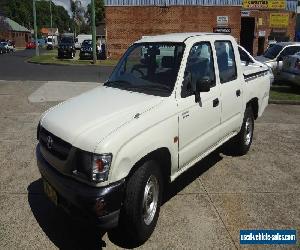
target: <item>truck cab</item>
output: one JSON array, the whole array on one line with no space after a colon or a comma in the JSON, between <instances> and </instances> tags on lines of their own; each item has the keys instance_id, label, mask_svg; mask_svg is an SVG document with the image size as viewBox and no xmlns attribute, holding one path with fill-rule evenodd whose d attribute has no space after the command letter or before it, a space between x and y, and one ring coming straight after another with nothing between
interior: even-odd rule
<instances>
[{"instance_id":1,"label":"truck cab","mask_svg":"<svg viewBox=\"0 0 300 250\"><path fill-rule=\"evenodd\" d=\"M73 216L78 216L87 221L95 222L103 228L121 227L128 235L129 239L136 242L144 242L150 237L156 225L162 200L164 187L224 143L229 143L237 155L247 154L253 140L254 122L262 114L268 103L271 74L267 66L257 62L242 63L238 45L232 36L207 33L177 33L154 36L147 36L132 44L125 53L104 85L59 104L43 114L38 126L37 137L39 141L36 152L38 166L45 184L45 192L56 205L62 207Z\"/></svg>"}]
</instances>

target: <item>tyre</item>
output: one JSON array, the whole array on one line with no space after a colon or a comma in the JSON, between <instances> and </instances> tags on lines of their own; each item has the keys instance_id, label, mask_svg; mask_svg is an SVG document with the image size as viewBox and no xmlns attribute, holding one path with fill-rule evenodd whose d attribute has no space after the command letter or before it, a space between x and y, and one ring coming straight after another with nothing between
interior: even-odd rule
<instances>
[{"instance_id":1,"label":"tyre","mask_svg":"<svg viewBox=\"0 0 300 250\"><path fill-rule=\"evenodd\" d=\"M132 174L127 183L124 202L121 210L119 226L122 232L127 232L127 236L131 242L138 243L143 243L150 237L155 228L159 214L161 202L162 202L163 180L160 169L156 162L151 160L146 162Z\"/></svg>"},{"instance_id":2,"label":"tyre","mask_svg":"<svg viewBox=\"0 0 300 250\"><path fill-rule=\"evenodd\" d=\"M245 155L249 150L252 143L253 138L254 124L254 117L252 108L249 106L247 106L246 110L245 110L243 122L240 132L232 139L232 143L231 145L233 150L235 154L240 155Z\"/></svg>"}]
</instances>

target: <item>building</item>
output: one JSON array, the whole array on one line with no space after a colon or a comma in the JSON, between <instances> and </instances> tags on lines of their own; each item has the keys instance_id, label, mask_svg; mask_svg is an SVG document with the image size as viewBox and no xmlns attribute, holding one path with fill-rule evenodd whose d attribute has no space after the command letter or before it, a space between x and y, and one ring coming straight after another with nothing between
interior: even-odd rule
<instances>
[{"instance_id":1,"label":"building","mask_svg":"<svg viewBox=\"0 0 300 250\"><path fill-rule=\"evenodd\" d=\"M40 32L44 38L45 37L52 36L52 35L55 36L59 36L59 33L58 28L42 28L40 31Z\"/></svg>"},{"instance_id":2,"label":"building","mask_svg":"<svg viewBox=\"0 0 300 250\"><path fill-rule=\"evenodd\" d=\"M119 58L131 43L145 35L151 35L175 32L217 32L228 33L232 35L245 47L254 55L262 53L266 48L270 39L285 40L294 40L295 34L297 0L277 0L275 1L269 0L264 1L222 0L121 0L106 0L106 27L108 56L114 58ZM277 6L270 2L278 2Z\"/></svg>"},{"instance_id":3,"label":"building","mask_svg":"<svg viewBox=\"0 0 300 250\"><path fill-rule=\"evenodd\" d=\"M14 41L16 47L25 47L26 43L31 40L31 31L17 23L9 18L2 16L0 16L0 39L9 40Z\"/></svg>"}]
</instances>

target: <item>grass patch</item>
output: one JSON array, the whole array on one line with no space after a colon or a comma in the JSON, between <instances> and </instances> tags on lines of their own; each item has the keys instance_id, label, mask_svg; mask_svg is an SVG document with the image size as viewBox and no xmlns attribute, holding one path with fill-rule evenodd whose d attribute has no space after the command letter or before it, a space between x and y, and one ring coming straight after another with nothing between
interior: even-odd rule
<instances>
[{"instance_id":1,"label":"grass patch","mask_svg":"<svg viewBox=\"0 0 300 250\"><path fill-rule=\"evenodd\" d=\"M27 61L31 63L48 64L52 64L71 65L89 65L108 66L114 66L117 64L118 60L110 60L112 59L104 60L97 60L96 64L92 64L92 60L79 60L78 55L78 50L77 52L77 56L73 59L58 59L57 56L57 50L51 50L39 56L34 56L31 58L27 60Z\"/></svg>"},{"instance_id":2,"label":"grass patch","mask_svg":"<svg viewBox=\"0 0 300 250\"><path fill-rule=\"evenodd\" d=\"M300 101L300 88L295 86L282 85L276 84L271 87L270 98L272 100L283 100L296 101Z\"/></svg>"}]
</instances>

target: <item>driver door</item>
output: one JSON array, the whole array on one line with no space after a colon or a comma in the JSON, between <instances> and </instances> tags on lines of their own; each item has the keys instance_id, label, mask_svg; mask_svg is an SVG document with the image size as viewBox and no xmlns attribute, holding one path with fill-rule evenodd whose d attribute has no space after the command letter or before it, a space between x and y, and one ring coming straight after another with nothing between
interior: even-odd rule
<instances>
[{"instance_id":1,"label":"driver door","mask_svg":"<svg viewBox=\"0 0 300 250\"><path fill-rule=\"evenodd\" d=\"M200 156L219 140L220 136L218 129L220 125L221 114L220 91L219 84L217 84L215 73L215 65L211 43L209 42L202 42L194 45L190 51L186 66L185 77L182 86L180 99L178 100L179 114L179 168L182 168ZM209 79L211 85L210 91L200 93L201 100L198 104L195 100L195 95L193 90L197 81L202 79Z\"/></svg>"}]
</instances>

